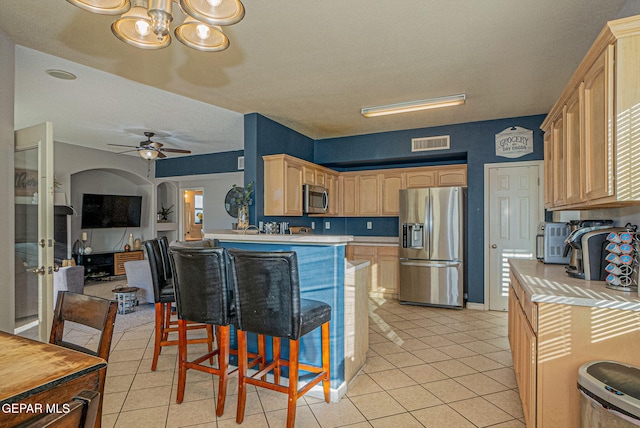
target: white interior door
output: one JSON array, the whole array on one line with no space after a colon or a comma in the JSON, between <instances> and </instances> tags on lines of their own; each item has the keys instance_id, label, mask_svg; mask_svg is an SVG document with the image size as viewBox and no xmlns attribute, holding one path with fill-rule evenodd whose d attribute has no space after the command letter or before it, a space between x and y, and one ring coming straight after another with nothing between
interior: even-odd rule
<instances>
[{"instance_id":1,"label":"white interior door","mask_svg":"<svg viewBox=\"0 0 640 428\"><path fill-rule=\"evenodd\" d=\"M487 233L485 241L486 245L485 270L487 271L485 285L485 296L489 295L489 310L507 311L508 306L509 271L508 258L532 258L535 254L535 238L538 224L543 218L543 207L541 190L542 162L522 162L485 166L485 176L488 176L486 194L487 211L485 221Z\"/></svg>"},{"instance_id":2,"label":"white interior door","mask_svg":"<svg viewBox=\"0 0 640 428\"><path fill-rule=\"evenodd\" d=\"M53 171L53 147L52 124L48 122L15 131L15 202L16 222L15 245L16 270L15 291L15 310L16 316L15 333L30 336L43 341L48 341L53 315L53 266L54 254L53 229L54 220L53 203L54 184Z\"/></svg>"}]
</instances>

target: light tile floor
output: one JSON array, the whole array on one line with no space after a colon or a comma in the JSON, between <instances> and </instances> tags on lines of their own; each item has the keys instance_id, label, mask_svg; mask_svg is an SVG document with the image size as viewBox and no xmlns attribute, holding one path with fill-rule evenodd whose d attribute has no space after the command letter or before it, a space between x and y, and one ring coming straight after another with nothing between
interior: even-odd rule
<instances>
[{"instance_id":1,"label":"light tile floor","mask_svg":"<svg viewBox=\"0 0 640 428\"><path fill-rule=\"evenodd\" d=\"M517 390L508 343L506 313L447 309L400 305L397 301L370 298L370 346L365 367L349 386L347 395L338 403L327 404L316 398L304 397L298 401L296 427L397 427L524 427L522 409ZM182 404L175 404L177 378L176 347L163 348L157 372L150 371L153 348L153 311L149 305L138 307L137 321L115 332L108 369L104 400L103 427L235 427L236 381L231 382L224 415L216 418L215 411L216 381L214 376L188 370L185 399ZM252 387L249 391L243 427L281 427L285 425L287 400L285 395Z\"/></svg>"}]
</instances>

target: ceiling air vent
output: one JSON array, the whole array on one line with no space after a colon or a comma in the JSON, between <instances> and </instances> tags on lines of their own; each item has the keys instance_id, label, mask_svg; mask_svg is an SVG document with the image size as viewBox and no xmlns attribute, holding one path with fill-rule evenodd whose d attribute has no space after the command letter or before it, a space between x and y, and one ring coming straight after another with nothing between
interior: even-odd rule
<instances>
[{"instance_id":1,"label":"ceiling air vent","mask_svg":"<svg viewBox=\"0 0 640 428\"><path fill-rule=\"evenodd\" d=\"M237 169L240 170L244 170L244 156L241 156L237 158Z\"/></svg>"},{"instance_id":2,"label":"ceiling air vent","mask_svg":"<svg viewBox=\"0 0 640 428\"><path fill-rule=\"evenodd\" d=\"M417 138L412 138L412 152L422 151L439 150L445 150L450 149L450 136L446 135L440 136Z\"/></svg>"}]
</instances>

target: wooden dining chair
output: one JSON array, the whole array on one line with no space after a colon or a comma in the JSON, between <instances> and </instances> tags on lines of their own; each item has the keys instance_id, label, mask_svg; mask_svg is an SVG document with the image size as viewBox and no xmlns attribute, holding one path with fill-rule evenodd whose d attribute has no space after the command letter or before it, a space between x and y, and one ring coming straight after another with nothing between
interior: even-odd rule
<instances>
[{"instance_id":1,"label":"wooden dining chair","mask_svg":"<svg viewBox=\"0 0 640 428\"><path fill-rule=\"evenodd\" d=\"M65 291L59 291L53 321L50 338L50 343L99 357L108 362L117 310L117 301ZM96 351L64 339L65 322L68 321L90 327L101 332ZM100 370L98 390L99 394L96 427L99 427L102 411L102 405L106 375L106 368Z\"/></svg>"},{"instance_id":2,"label":"wooden dining chair","mask_svg":"<svg viewBox=\"0 0 640 428\"><path fill-rule=\"evenodd\" d=\"M68 402L64 403L60 406L61 413L50 413L42 415L19 426L22 428L90 428L95 426L101 394L96 391L90 391L86 390L81 392Z\"/></svg>"}]
</instances>

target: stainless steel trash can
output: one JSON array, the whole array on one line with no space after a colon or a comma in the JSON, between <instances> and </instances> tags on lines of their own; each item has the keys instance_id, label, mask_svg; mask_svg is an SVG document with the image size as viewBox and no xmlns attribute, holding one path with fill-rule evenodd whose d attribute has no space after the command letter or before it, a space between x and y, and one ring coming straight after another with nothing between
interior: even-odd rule
<instances>
[{"instance_id":1,"label":"stainless steel trash can","mask_svg":"<svg viewBox=\"0 0 640 428\"><path fill-rule=\"evenodd\" d=\"M578 388L580 392L580 404L581 428L621 428L640 426L640 368L613 361L594 361L583 364L580 368L578 375Z\"/></svg>"}]
</instances>

